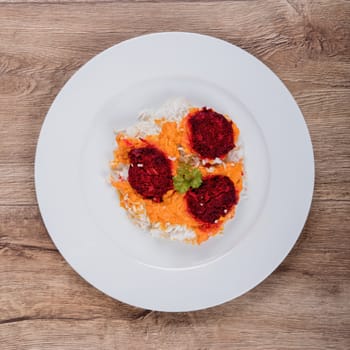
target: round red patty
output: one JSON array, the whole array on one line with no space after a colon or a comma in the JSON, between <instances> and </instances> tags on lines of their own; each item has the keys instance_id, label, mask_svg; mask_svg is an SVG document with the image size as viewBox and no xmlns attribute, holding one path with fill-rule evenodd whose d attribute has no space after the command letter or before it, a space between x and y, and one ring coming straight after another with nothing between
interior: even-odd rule
<instances>
[{"instance_id":1,"label":"round red patty","mask_svg":"<svg viewBox=\"0 0 350 350\"><path fill-rule=\"evenodd\" d=\"M190 131L189 137L191 146L194 151L203 158L207 158L212 159L226 155L234 146L234 138L232 126L232 123L226 119L223 115L216 112L214 110L204 107L191 115L188 120L189 131Z\"/></svg>"},{"instance_id":2,"label":"round red patty","mask_svg":"<svg viewBox=\"0 0 350 350\"><path fill-rule=\"evenodd\" d=\"M220 175L215 175L204 178L202 185L198 188L189 190L186 194L187 207L190 213L197 219L203 222L214 224L216 220L226 215L236 203L236 196L234 184L229 177Z\"/></svg>"},{"instance_id":3,"label":"round red patty","mask_svg":"<svg viewBox=\"0 0 350 350\"><path fill-rule=\"evenodd\" d=\"M142 196L147 199L151 199L156 202L161 202L164 194L169 190L173 188L173 184L170 160L167 158L163 152L156 148L151 146L134 149L129 152L130 165L128 175L128 180L131 186Z\"/></svg>"}]
</instances>

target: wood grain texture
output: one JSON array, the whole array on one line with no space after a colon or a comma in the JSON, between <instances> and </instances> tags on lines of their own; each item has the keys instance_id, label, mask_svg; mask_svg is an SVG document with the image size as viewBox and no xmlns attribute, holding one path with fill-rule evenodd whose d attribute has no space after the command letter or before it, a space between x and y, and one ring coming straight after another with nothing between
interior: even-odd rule
<instances>
[{"instance_id":1,"label":"wood grain texture","mask_svg":"<svg viewBox=\"0 0 350 350\"><path fill-rule=\"evenodd\" d=\"M44 1L1 1L0 6L0 337L1 349L214 349L350 349L350 136L350 1L269 0L205 1L186 2L172 1ZM305 117L313 141L316 165L316 180L314 200L308 221L296 246L279 268L259 286L240 298L215 308L191 313L162 313L134 308L107 297L86 283L68 266L51 241L42 222L35 198L33 170L36 143L44 117L55 96L70 76L88 60L102 50L123 40L145 33L171 30L199 32L227 40L249 51L275 71L294 95Z\"/></svg>"}]
</instances>

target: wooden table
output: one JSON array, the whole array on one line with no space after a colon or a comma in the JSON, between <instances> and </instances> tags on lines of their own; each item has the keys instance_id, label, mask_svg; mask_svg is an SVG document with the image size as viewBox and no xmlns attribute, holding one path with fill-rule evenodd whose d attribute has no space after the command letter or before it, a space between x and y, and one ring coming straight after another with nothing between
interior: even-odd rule
<instances>
[{"instance_id":1,"label":"wooden table","mask_svg":"<svg viewBox=\"0 0 350 350\"><path fill-rule=\"evenodd\" d=\"M329 1L286 0L254 1L197 1L191 2L163 1L0 1L0 346L1 350L18 349L298 349L350 349L350 219L350 2L341 0ZM134 308L109 298L85 282L68 266L51 241L41 219L34 191L33 170L35 148L40 128L50 104L67 79L83 64L102 50L131 37L156 31L193 31L216 36L242 47L260 59L275 71L294 95L306 119L313 141L316 163L316 183L312 209L304 230L296 246L281 266L258 287L238 299L212 309L188 313L161 313Z\"/></svg>"}]
</instances>

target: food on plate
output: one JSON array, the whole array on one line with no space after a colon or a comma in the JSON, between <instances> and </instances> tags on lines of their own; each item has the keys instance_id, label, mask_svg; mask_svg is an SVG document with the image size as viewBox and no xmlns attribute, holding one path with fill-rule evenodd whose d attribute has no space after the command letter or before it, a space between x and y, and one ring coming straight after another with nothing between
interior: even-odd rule
<instances>
[{"instance_id":1,"label":"food on plate","mask_svg":"<svg viewBox=\"0 0 350 350\"><path fill-rule=\"evenodd\" d=\"M128 173L128 180L132 188L145 199L150 199L156 202L161 202L162 198L165 193L173 188L171 162L162 151L152 146L144 146L146 147L135 148L130 151L128 155L129 157L130 165Z\"/></svg>"},{"instance_id":2,"label":"food on plate","mask_svg":"<svg viewBox=\"0 0 350 350\"><path fill-rule=\"evenodd\" d=\"M222 175L207 176L202 182L200 187L188 190L185 197L189 212L196 218L204 222L212 224L217 223L220 218L225 216L233 207L236 201L236 197L235 186L229 177Z\"/></svg>"},{"instance_id":3,"label":"food on plate","mask_svg":"<svg viewBox=\"0 0 350 350\"><path fill-rule=\"evenodd\" d=\"M213 159L224 156L234 147L234 138L232 124L227 118L211 109L205 107L200 109L194 109L185 117L186 128L191 149L201 157L204 158Z\"/></svg>"},{"instance_id":4,"label":"food on plate","mask_svg":"<svg viewBox=\"0 0 350 350\"><path fill-rule=\"evenodd\" d=\"M222 232L225 223L234 216L244 183L244 167L242 146L239 135L239 129L229 117L207 107L195 108L182 99L176 99L164 104L159 110L144 110L139 115L139 121L133 126L116 132L117 147L114 151L114 158L110 164L112 172L111 184L119 193L120 203L134 223L146 230L150 231L153 236L167 238L195 244L199 244Z\"/></svg>"}]
</instances>

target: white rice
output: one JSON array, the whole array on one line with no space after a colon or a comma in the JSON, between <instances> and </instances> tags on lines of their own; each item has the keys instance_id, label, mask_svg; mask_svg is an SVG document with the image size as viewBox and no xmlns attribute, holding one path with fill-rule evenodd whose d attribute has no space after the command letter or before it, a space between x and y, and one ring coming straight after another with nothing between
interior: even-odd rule
<instances>
[{"instance_id":1,"label":"white rice","mask_svg":"<svg viewBox=\"0 0 350 350\"><path fill-rule=\"evenodd\" d=\"M138 116L138 122L134 125L123 130L116 131L116 133L122 132L130 137L146 137L147 135L158 134L161 130L161 126L155 123L155 120L164 118L168 121L174 121L178 123L186 116L191 106L189 102L183 98L175 98L165 102L159 109L146 109L140 112ZM142 229L148 231L154 237L159 237L178 241L189 242L196 242L196 233L192 230L184 226L167 224L165 230L161 228L159 223L151 223L147 215L145 207L142 204L137 206L133 205L129 207L127 200L125 203L127 213L131 220ZM237 162L242 159L244 154L242 145L240 141L236 148L229 152L225 160L232 162ZM185 161L193 166L199 166L201 161L197 156L191 155L186 155L183 149L179 146L180 158L181 161ZM113 170L113 174L116 179L123 180L127 180L129 167L128 165L120 164L117 168ZM213 160L202 160L203 164L209 163L213 165L224 163L221 159L217 158ZM215 170L213 168L208 168L209 173ZM245 187L241 193L246 192ZM170 156L169 160L174 160Z\"/></svg>"},{"instance_id":2,"label":"white rice","mask_svg":"<svg viewBox=\"0 0 350 350\"><path fill-rule=\"evenodd\" d=\"M155 120L163 118L167 119L167 121L174 121L179 123L186 114L191 106L188 101L182 98L174 98L166 102L158 109L146 109L140 112L138 116L138 123L124 130L118 130L124 133L130 137L144 137L148 135L157 134L161 131L161 127L155 123Z\"/></svg>"}]
</instances>

